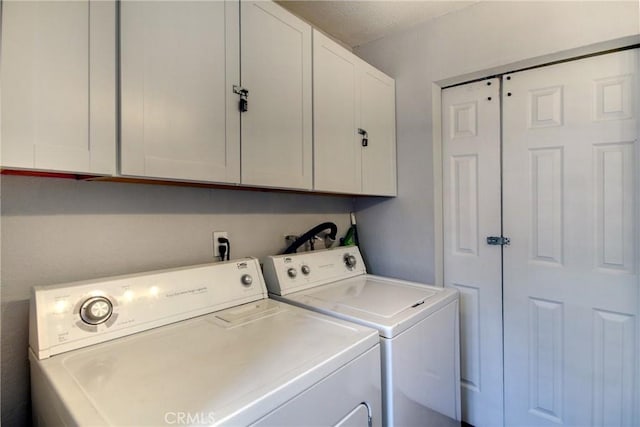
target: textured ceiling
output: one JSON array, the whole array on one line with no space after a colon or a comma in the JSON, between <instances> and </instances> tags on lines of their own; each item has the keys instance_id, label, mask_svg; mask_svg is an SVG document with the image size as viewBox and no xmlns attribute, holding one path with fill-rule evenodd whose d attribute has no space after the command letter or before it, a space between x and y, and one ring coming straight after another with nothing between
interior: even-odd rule
<instances>
[{"instance_id":1,"label":"textured ceiling","mask_svg":"<svg viewBox=\"0 0 640 427\"><path fill-rule=\"evenodd\" d=\"M322 0L282 0L277 2L300 17L306 20L321 30L339 40L348 46L355 47L380 38L403 29L469 6L480 0L466 1L449 0L445 1L415 1L393 0L363 1L344 0L340 1Z\"/></svg>"}]
</instances>

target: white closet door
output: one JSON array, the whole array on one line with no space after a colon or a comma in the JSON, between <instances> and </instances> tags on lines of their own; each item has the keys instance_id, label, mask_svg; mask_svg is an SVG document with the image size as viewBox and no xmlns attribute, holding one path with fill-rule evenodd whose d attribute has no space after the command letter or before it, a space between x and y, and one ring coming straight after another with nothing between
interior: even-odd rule
<instances>
[{"instance_id":1,"label":"white closet door","mask_svg":"<svg viewBox=\"0 0 640 427\"><path fill-rule=\"evenodd\" d=\"M504 248L505 408L505 425L638 426L640 422L634 408L639 388L637 368L638 290L638 161L638 93L637 50L629 50L512 74L505 77L503 95L503 169L504 233L511 238L511 246Z\"/></svg>"},{"instance_id":2,"label":"white closet door","mask_svg":"<svg viewBox=\"0 0 640 427\"><path fill-rule=\"evenodd\" d=\"M443 141L444 235L445 285L459 290L460 296L462 420L478 427L502 425L502 342L501 247L486 245L486 236L501 236L500 206L500 113L499 80L493 79L446 89L442 91Z\"/></svg>"},{"instance_id":3,"label":"white closet door","mask_svg":"<svg viewBox=\"0 0 640 427\"><path fill-rule=\"evenodd\" d=\"M120 4L121 52L121 94L122 100L121 173L126 175L189 180L238 183L240 174L240 114L238 108L238 96L233 93L233 85L239 84L239 4L231 1L125 1Z\"/></svg>"},{"instance_id":4,"label":"white closet door","mask_svg":"<svg viewBox=\"0 0 640 427\"><path fill-rule=\"evenodd\" d=\"M249 90L248 109L242 116L241 183L251 185L288 188L311 189L312 185L312 35L311 26L273 2L267 1L241 1L241 44L242 86Z\"/></svg>"}]
</instances>

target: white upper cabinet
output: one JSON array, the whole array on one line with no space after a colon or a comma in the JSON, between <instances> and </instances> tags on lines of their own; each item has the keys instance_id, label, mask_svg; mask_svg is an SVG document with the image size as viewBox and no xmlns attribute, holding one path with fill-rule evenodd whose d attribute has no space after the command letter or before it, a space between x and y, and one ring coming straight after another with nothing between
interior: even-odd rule
<instances>
[{"instance_id":1,"label":"white upper cabinet","mask_svg":"<svg viewBox=\"0 0 640 427\"><path fill-rule=\"evenodd\" d=\"M262 1L242 1L241 6L242 47L241 51L242 85L248 92L248 110L242 114L242 184L283 188L312 189L312 47L310 26L274 3Z\"/></svg>"},{"instance_id":2,"label":"white upper cabinet","mask_svg":"<svg viewBox=\"0 0 640 427\"><path fill-rule=\"evenodd\" d=\"M2 168L135 177L355 194L396 195L394 80L372 67L272 1L121 1L117 15L115 1L84 1L4 1L2 5L0 137ZM117 158L117 100L120 108L119 151ZM239 103L244 90L247 110L241 112Z\"/></svg>"},{"instance_id":3,"label":"white upper cabinet","mask_svg":"<svg viewBox=\"0 0 640 427\"><path fill-rule=\"evenodd\" d=\"M314 189L319 191L390 196L396 195L395 89L395 81L366 63L347 50L318 31L314 30Z\"/></svg>"},{"instance_id":4,"label":"white upper cabinet","mask_svg":"<svg viewBox=\"0 0 640 427\"><path fill-rule=\"evenodd\" d=\"M361 139L357 131L359 123L357 100L358 92L358 58L348 51L316 30L313 31L314 44L313 62L314 74L314 186L316 190L357 194L361 192Z\"/></svg>"},{"instance_id":5,"label":"white upper cabinet","mask_svg":"<svg viewBox=\"0 0 640 427\"><path fill-rule=\"evenodd\" d=\"M1 82L1 165L5 168L108 175L115 173L116 155L116 61L115 2L97 1L51 2L3 1L2 5Z\"/></svg>"},{"instance_id":6,"label":"white upper cabinet","mask_svg":"<svg viewBox=\"0 0 640 427\"><path fill-rule=\"evenodd\" d=\"M393 196L397 194L396 181L395 87L395 81L391 78L368 64L361 62L359 76L360 100L359 99L360 128L366 131L368 140L367 145L362 144L362 194Z\"/></svg>"},{"instance_id":7,"label":"white upper cabinet","mask_svg":"<svg viewBox=\"0 0 640 427\"><path fill-rule=\"evenodd\" d=\"M121 175L211 182L238 183L240 176L240 114L238 108L238 96L233 93L233 86L240 84L239 67L239 3L235 1L124 1L120 6L121 58Z\"/></svg>"}]
</instances>

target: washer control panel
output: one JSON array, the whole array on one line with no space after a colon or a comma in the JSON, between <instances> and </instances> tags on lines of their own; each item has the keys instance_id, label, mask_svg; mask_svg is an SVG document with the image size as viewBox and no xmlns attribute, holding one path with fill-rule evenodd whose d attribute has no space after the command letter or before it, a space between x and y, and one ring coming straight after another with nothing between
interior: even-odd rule
<instances>
[{"instance_id":1,"label":"washer control panel","mask_svg":"<svg viewBox=\"0 0 640 427\"><path fill-rule=\"evenodd\" d=\"M282 296L308 288L367 273L358 246L349 246L330 249L267 257L264 261L263 271L269 292Z\"/></svg>"},{"instance_id":2,"label":"washer control panel","mask_svg":"<svg viewBox=\"0 0 640 427\"><path fill-rule=\"evenodd\" d=\"M47 287L35 287L31 298L30 315L30 346L38 358L45 358L52 355L216 311L266 298L267 292L258 260L248 258L235 261L202 265L87 281Z\"/></svg>"}]
</instances>

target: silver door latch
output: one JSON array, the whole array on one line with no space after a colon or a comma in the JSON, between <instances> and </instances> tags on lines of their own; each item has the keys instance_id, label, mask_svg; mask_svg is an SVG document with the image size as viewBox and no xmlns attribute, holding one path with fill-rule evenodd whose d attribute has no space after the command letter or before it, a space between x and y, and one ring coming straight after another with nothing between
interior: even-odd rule
<instances>
[{"instance_id":1,"label":"silver door latch","mask_svg":"<svg viewBox=\"0 0 640 427\"><path fill-rule=\"evenodd\" d=\"M490 236L486 238L486 241L488 245L499 245L501 246L510 245L510 238L506 237L496 236Z\"/></svg>"}]
</instances>

